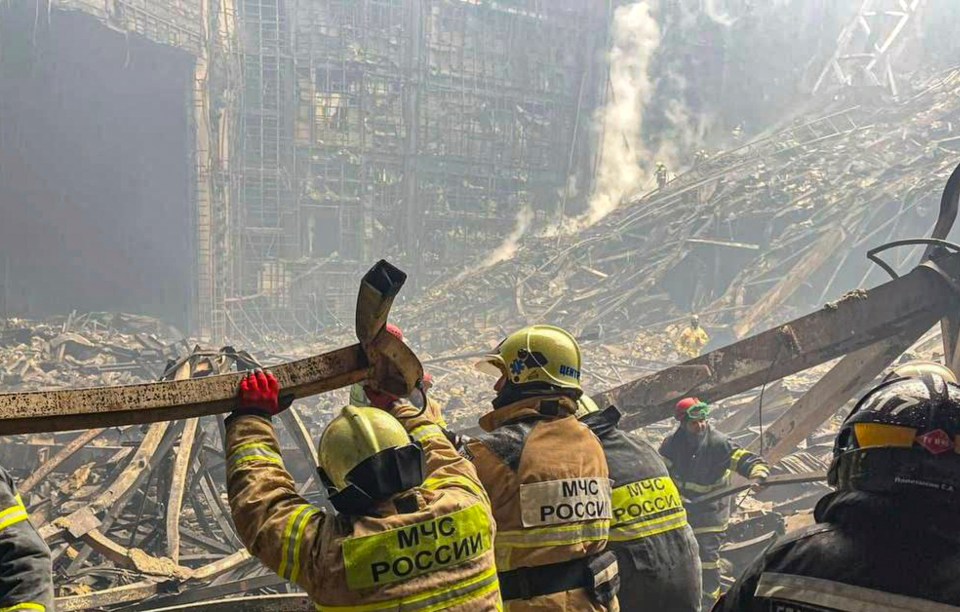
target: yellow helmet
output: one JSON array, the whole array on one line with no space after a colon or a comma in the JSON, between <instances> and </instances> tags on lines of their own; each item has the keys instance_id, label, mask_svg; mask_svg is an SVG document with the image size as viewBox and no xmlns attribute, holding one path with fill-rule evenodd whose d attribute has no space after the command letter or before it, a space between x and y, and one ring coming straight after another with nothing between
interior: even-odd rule
<instances>
[{"instance_id":1,"label":"yellow helmet","mask_svg":"<svg viewBox=\"0 0 960 612\"><path fill-rule=\"evenodd\" d=\"M423 482L423 463L421 447L411 439L401 423L389 413L377 408L348 405L328 425L321 436L318 447L319 474L331 495L330 500L338 511L350 514L361 514L376 501L388 498L394 494L417 486Z\"/></svg>"},{"instance_id":2,"label":"yellow helmet","mask_svg":"<svg viewBox=\"0 0 960 612\"><path fill-rule=\"evenodd\" d=\"M582 391L580 380L581 354L577 341L571 334L560 328L547 325L534 325L515 332L502 341L494 351L477 364L477 370L498 377L505 376L508 381L514 385L519 386L537 383L542 383L563 389Z\"/></svg>"},{"instance_id":3,"label":"yellow helmet","mask_svg":"<svg viewBox=\"0 0 960 612\"><path fill-rule=\"evenodd\" d=\"M575 415L577 419L581 419L589 414L599 412L600 408L590 396L583 394L579 399L577 409Z\"/></svg>"},{"instance_id":4,"label":"yellow helmet","mask_svg":"<svg viewBox=\"0 0 960 612\"><path fill-rule=\"evenodd\" d=\"M898 378L921 378L926 374L930 374L939 376L948 382L958 384L958 379L951 369L937 361L914 360L893 367L889 373L884 377L884 381L892 380Z\"/></svg>"}]
</instances>

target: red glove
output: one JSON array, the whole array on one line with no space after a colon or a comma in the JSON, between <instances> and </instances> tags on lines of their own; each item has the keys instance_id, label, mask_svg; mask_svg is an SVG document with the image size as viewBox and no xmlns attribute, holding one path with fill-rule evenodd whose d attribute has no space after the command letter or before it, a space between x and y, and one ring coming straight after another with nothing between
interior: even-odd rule
<instances>
[{"instance_id":1,"label":"red glove","mask_svg":"<svg viewBox=\"0 0 960 612\"><path fill-rule=\"evenodd\" d=\"M248 414L271 417L281 412L290 406L293 400L293 395L279 396L279 383L273 372L257 370L250 373L241 381L240 388L239 409L233 413L237 415Z\"/></svg>"}]
</instances>

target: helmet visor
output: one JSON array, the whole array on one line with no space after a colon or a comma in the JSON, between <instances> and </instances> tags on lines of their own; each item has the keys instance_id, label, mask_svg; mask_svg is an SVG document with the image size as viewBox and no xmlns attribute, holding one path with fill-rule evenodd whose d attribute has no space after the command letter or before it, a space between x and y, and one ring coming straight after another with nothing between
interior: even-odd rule
<instances>
[{"instance_id":1,"label":"helmet visor","mask_svg":"<svg viewBox=\"0 0 960 612\"><path fill-rule=\"evenodd\" d=\"M882 447L889 447L912 448L917 434L917 429L894 425L875 423L854 423L854 431L858 448Z\"/></svg>"}]
</instances>

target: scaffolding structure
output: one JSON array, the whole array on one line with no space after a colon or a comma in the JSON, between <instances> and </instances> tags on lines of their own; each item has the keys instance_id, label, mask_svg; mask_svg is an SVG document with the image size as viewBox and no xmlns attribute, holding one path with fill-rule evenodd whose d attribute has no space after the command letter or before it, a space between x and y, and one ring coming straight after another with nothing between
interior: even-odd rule
<instances>
[{"instance_id":1,"label":"scaffolding structure","mask_svg":"<svg viewBox=\"0 0 960 612\"><path fill-rule=\"evenodd\" d=\"M311 334L330 325L348 324L354 307L356 274L375 257L388 256L410 270L418 283L449 266L463 265L498 245L521 209L530 208L547 217L558 214L560 195L572 175L590 176L589 118L602 90L600 77L609 6L580 0L519 0L492 2L472 0L240 0L243 58L242 139L236 209L231 224L236 256L231 270L233 294L225 297L228 338L242 333L268 339L288 334Z\"/></svg>"}]
</instances>

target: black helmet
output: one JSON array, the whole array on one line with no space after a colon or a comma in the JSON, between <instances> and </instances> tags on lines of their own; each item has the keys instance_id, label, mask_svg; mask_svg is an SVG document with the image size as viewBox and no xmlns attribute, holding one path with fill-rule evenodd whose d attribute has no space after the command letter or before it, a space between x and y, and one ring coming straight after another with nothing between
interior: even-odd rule
<instances>
[{"instance_id":1,"label":"black helmet","mask_svg":"<svg viewBox=\"0 0 960 612\"><path fill-rule=\"evenodd\" d=\"M960 503L960 403L960 387L933 373L927 372L916 378L897 378L884 382L864 396L844 422L835 442L833 458L828 475L828 482L839 490L851 490L915 496L934 495L939 503Z\"/></svg>"}]
</instances>

